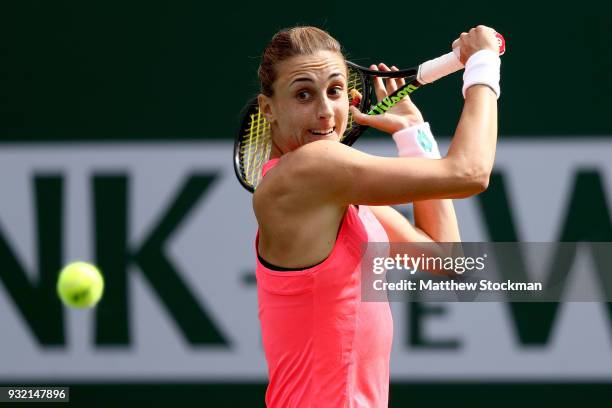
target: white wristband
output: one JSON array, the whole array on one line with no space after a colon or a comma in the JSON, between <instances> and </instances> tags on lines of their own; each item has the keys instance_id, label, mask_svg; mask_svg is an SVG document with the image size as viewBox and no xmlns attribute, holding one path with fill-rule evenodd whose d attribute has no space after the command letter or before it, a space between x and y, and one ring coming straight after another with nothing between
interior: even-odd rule
<instances>
[{"instance_id":1,"label":"white wristband","mask_svg":"<svg viewBox=\"0 0 612 408\"><path fill-rule=\"evenodd\" d=\"M471 55L466 64L463 78L464 82L462 90L463 95L465 99L466 91L469 87L478 84L488 85L496 94L498 99L501 93L499 84L500 78L500 69L501 61L498 54L496 52L489 50L481 50Z\"/></svg>"},{"instance_id":2,"label":"white wristband","mask_svg":"<svg viewBox=\"0 0 612 408\"><path fill-rule=\"evenodd\" d=\"M440 159L441 157L436 140L434 138L430 129L428 122L424 122L401 130L393 134L393 138L397 145L399 157L419 157L435 159Z\"/></svg>"}]
</instances>

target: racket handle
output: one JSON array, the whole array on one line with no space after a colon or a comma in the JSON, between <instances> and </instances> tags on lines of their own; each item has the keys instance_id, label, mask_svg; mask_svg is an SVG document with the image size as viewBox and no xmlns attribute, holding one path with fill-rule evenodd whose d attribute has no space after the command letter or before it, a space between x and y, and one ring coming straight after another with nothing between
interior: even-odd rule
<instances>
[{"instance_id":1,"label":"racket handle","mask_svg":"<svg viewBox=\"0 0 612 408\"><path fill-rule=\"evenodd\" d=\"M418 82L422 84L428 84L457 71L463 69L464 65L460 61L460 48L456 46L453 51L434 59L425 62L419 66L417 77ZM505 38L500 34L496 32L499 48L499 55L503 55L505 52Z\"/></svg>"},{"instance_id":2,"label":"racket handle","mask_svg":"<svg viewBox=\"0 0 612 408\"><path fill-rule=\"evenodd\" d=\"M419 66L417 77L418 82L422 84L429 84L443 77L460 70L464 67L453 51L434 59L425 62Z\"/></svg>"}]
</instances>

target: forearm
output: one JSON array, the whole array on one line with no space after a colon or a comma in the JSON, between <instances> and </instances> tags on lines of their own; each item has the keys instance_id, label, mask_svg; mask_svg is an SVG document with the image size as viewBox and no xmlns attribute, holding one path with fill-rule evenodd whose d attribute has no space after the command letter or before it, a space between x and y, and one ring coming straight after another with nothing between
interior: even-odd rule
<instances>
[{"instance_id":1,"label":"forearm","mask_svg":"<svg viewBox=\"0 0 612 408\"><path fill-rule=\"evenodd\" d=\"M426 237L428 241L441 242L459 242L460 238L456 216L451 199L435 199L433 200L418 200L413 202L415 227L422 236ZM396 133L392 136L397 146L399 155L405 157L420 157L429 158L433 160L440 159L441 155L428 123L421 123Z\"/></svg>"},{"instance_id":2,"label":"forearm","mask_svg":"<svg viewBox=\"0 0 612 408\"><path fill-rule=\"evenodd\" d=\"M466 90L466 98L462 114L448 152L448 157L470 164L471 168L489 174L493 166L497 137L497 100L494 92L484 85L476 85Z\"/></svg>"},{"instance_id":3,"label":"forearm","mask_svg":"<svg viewBox=\"0 0 612 408\"><path fill-rule=\"evenodd\" d=\"M497 135L497 97L487 86L479 85L467 89L464 109L456 132L448 152L448 157L457 157L462 163L467 164L468 171L476 174L476 177L488 177L492 169L494 160ZM452 200L448 199L438 200L415 201L413 205L414 211L415 225L429 235L435 242L461 242L460 234Z\"/></svg>"},{"instance_id":4,"label":"forearm","mask_svg":"<svg viewBox=\"0 0 612 408\"><path fill-rule=\"evenodd\" d=\"M457 219L452 200L448 199L434 200L415 201L413 205L415 226L429 236L435 242L461 242Z\"/></svg>"}]
</instances>

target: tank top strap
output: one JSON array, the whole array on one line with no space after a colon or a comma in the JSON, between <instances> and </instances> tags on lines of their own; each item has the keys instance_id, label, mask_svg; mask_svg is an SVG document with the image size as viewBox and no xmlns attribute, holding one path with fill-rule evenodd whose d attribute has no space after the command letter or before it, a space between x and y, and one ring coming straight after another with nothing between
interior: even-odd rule
<instances>
[{"instance_id":1,"label":"tank top strap","mask_svg":"<svg viewBox=\"0 0 612 408\"><path fill-rule=\"evenodd\" d=\"M264 164L262 168L262 177L264 177L267 172L275 166L277 165L280 159L281 158L273 158L275 159L271 159Z\"/></svg>"}]
</instances>

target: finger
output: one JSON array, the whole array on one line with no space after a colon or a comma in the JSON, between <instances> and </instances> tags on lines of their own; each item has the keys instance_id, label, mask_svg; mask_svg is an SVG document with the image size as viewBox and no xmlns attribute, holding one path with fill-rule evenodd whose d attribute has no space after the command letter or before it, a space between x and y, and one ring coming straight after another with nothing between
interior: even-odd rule
<instances>
[{"instance_id":1,"label":"finger","mask_svg":"<svg viewBox=\"0 0 612 408\"><path fill-rule=\"evenodd\" d=\"M371 118L377 115L371 115L365 114L355 107L350 105L349 109L351 114L352 114L354 121L361 125L365 125L369 127L372 122Z\"/></svg>"},{"instance_id":2,"label":"finger","mask_svg":"<svg viewBox=\"0 0 612 408\"><path fill-rule=\"evenodd\" d=\"M397 88L397 86L394 78L385 78L385 84L387 91L388 95L394 92ZM390 69L386 64L382 63L379 64L379 69L382 71L390 71Z\"/></svg>"},{"instance_id":3,"label":"finger","mask_svg":"<svg viewBox=\"0 0 612 408\"><path fill-rule=\"evenodd\" d=\"M380 130L387 131L385 130L388 126L388 119L383 115L372 115L364 114L354 107L349 107L350 110L356 123L367 126L373 127Z\"/></svg>"},{"instance_id":4,"label":"finger","mask_svg":"<svg viewBox=\"0 0 612 408\"><path fill-rule=\"evenodd\" d=\"M467 60L466 53L466 49L468 44L468 40L469 34L463 31L460 35L460 44L462 44L466 47L461 47L460 52L460 56L459 58L462 64L466 65L465 64Z\"/></svg>"},{"instance_id":5,"label":"finger","mask_svg":"<svg viewBox=\"0 0 612 408\"><path fill-rule=\"evenodd\" d=\"M465 37L465 36L469 35L465 32L461 32L463 33L460 33L459 37L452 42L451 48L454 49L461 46L461 43L464 41Z\"/></svg>"},{"instance_id":6,"label":"finger","mask_svg":"<svg viewBox=\"0 0 612 408\"><path fill-rule=\"evenodd\" d=\"M349 95L350 105L353 106L359 106L363 97L361 93L356 89L352 87L349 91Z\"/></svg>"},{"instance_id":7,"label":"finger","mask_svg":"<svg viewBox=\"0 0 612 408\"><path fill-rule=\"evenodd\" d=\"M495 34L495 30L493 28L483 25L479 25L475 27L474 30L478 32L491 33Z\"/></svg>"},{"instance_id":8,"label":"finger","mask_svg":"<svg viewBox=\"0 0 612 408\"><path fill-rule=\"evenodd\" d=\"M364 125L365 124L365 120L364 116L370 116L368 115L364 115L361 111L360 113L359 109L354 106L349 106L349 111L353 118L353 119L356 123Z\"/></svg>"},{"instance_id":9,"label":"finger","mask_svg":"<svg viewBox=\"0 0 612 408\"><path fill-rule=\"evenodd\" d=\"M396 78L395 80L397 88L400 88L406 84L405 79L400 77L401 78ZM400 70L395 66L392 66L391 69L392 71L396 71Z\"/></svg>"},{"instance_id":10,"label":"finger","mask_svg":"<svg viewBox=\"0 0 612 408\"><path fill-rule=\"evenodd\" d=\"M382 78L376 76L373 78L375 93L378 100L379 101L385 98L387 95L385 87L383 83ZM370 66L370 69L378 71L378 67L374 64Z\"/></svg>"}]
</instances>

